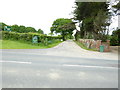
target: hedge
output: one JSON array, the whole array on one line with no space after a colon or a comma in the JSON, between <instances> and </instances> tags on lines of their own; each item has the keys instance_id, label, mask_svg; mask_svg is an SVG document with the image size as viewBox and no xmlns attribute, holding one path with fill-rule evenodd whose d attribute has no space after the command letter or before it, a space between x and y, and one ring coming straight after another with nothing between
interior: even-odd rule
<instances>
[{"instance_id":1,"label":"hedge","mask_svg":"<svg viewBox=\"0 0 120 90\"><path fill-rule=\"evenodd\" d=\"M118 36L111 36L110 41L110 45L113 46L120 46L120 38L119 40Z\"/></svg>"},{"instance_id":2,"label":"hedge","mask_svg":"<svg viewBox=\"0 0 120 90\"><path fill-rule=\"evenodd\" d=\"M42 43L47 44L54 41L55 40L59 40L59 41L63 38L60 36L48 36L43 34L33 33L20 33L12 32L4 31L0 31L0 34L2 34L2 39L5 40L3 39L8 40L17 40L29 42L32 42L32 38L35 36L38 36L38 43Z\"/></svg>"},{"instance_id":3,"label":"hedge","mask_svg":"<svg viewBox=\"0 0 120 90\"><path fill-rule=\"evenodd\" d=\"M111 36L110 39L110 44L113 46L120 46L120 29L113 31Z\"/></svg>"}]
</instances>

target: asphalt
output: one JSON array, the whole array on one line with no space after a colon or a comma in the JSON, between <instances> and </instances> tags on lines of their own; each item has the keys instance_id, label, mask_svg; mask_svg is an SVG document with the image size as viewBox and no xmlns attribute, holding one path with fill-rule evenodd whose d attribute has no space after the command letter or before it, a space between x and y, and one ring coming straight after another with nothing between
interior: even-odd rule
<instances>
[{"instance_id":1,"label":"asphalt","mask_svg":"<svg viewBox=\"0 0 120 90\"><path fill-rule=\"evenodd\" d=\"M2 59L0 62L2 65L2 88L118 88L118 61L115 56L117 54L109 53L105 53L93 52L92 50L90 55L90 51L86 51L77 46L74 42L70 41L66 41L56 47L48 49L7 49L1 50L2 54ZM100 56L105 55L102 57Z\"/></svg>"}]
</instances>

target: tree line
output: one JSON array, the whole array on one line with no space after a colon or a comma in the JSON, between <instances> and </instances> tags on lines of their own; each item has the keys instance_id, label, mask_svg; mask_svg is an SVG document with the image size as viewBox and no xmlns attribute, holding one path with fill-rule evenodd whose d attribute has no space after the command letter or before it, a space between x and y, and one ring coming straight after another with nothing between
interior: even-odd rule
<instances>
[{"instance_id":1,"label":"tree line","mask_svg":"<svg viewBox=\"0 0 120 90\"><path fill-rule=\"evenodd\" d=\"M6 26L10 26L11 28L12 33L13 32L22 33L29 33L30 32L35 33L44 34L43 30L40 29L36 30L36 29L32 27L28 27L21 25L20 26L16 25L11 25L11 26L4 23L0 23L0 30L3 31L4 31L4 27Z\"/></svg>"},{"instance_id":2,"label":"tree line","mask_svg":"<svg viewBox=\"0 0 120 90\"><path fill-rule=\"evenodd\" d=\"M118 29L111 34L113 35L109 35L109 27L112 21L111 20L113 13L117 15L117 11L120 10L120 1L115 5L110 7L110 3L106 2L75 2L75 10L73 12L74 17L70 19L62 18L56 19L53 23L51 29L50 27L51 33L56 33L62 35L63 39L64 40L73 38L72 37L73 31L76 30L75 39L77 40L81 38L84 39L90 39L106 41L108 39L112 40L117 42L113 42L112 45L118 45L119 41L118 40L118 36L120 33L120 29ZM80 24L79 25L80 31L76 29L76 25L74 24L77 23L72 21L78 21L76 22ZM109 10L113 10L112 12ZM115 9L110 9L113 8ZM115 33L116 32L118 33Z\"/></svg>"},{"instance_id":3,"label":"tree line","mask_svg":"<svg viewBox=\"0 0 120 90\"><path fill-rule=\"evenodd\" d=\"M96 40L101 39L99 40L103 40L107 38L105 36L106 34L107 29L108 31L107 26L111 25L110 24L109 21L110 15L109 8L108 10L109 4L105 2L76 2L76 7L74 13L74 19L79 21L80 25L81 24L80 30L79 34L80 32L80 38L92 38Z\"/></svg>"},{"instance_id":4,"label":"tree line","mask_svg":"<svg viewBox=\"0 0 120 90\"><path fill-rule=\"evenodd\" d=\"M112 39L118 39L114 37L113 36L120 35L120 31L119 29L114 32L113 32L112 37L114 38L111 39L109 33L109 27L112 21L111 20L112 15L113 17L113 13L117 15L117 11L120 10L120 0L117 4L111 7L110 8L110 3L106 2L75 2L75 10L73 12L74 17L70 19L66 18L59 18L54 21L50 29L51 32L50 35L56 34L60 34L62 37L63 41L67 40L68 39L72 39L73 37L73 31L76 30L75 39L77 40L81 38L84 39L92 39L106 41L108 39L114 40ZM11 27L12 31L22 33L35 32L42 34L44 34L43 30L40 29L36 30L32 27L26 27L22 25L20 26L16 25L12 25ZM76 29L76 22L73 21L78 21L79 25L80 31ZM7 25L3 23L0 24L1 26L2 24L1 30L5 30L4 29L3 27ZM112 10L113 10L113 12L109 11ZM113 8L115 9L110 9ZM118 33L115 33L116 32ZM117 41L118 43L118 40Z\"/></svg>"},{"instance_id":5,"label":"tree line","mask_svg":"<svg viewBox=\"0 0 120 90\"><path fill-rule=\"evenodd\" d=\"M78 20L80 25L79 28L80 26L80 31L77 31L75 36L77 41L78 38L91 39L106 41L108 38L109 40L109 27L112 21L111 22L111 18L114 12L115 14L119 9L120 11L120 1L117 3L118 4L110 7L110 3L106 2L77 2L75 3L76 5L75 9L73 15L74 13L74 20ZM114 8L112 13L111 10L110 12L111 8Z\"/></svg>"}]
</instances>

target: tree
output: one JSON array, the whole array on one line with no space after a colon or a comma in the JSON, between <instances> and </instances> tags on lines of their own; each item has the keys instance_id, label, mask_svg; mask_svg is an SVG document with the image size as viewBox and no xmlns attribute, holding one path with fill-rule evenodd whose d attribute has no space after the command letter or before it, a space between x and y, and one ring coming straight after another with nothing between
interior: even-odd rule
<instances>
[{"instance_id":1,"label":"tree","mask_svg":"<svg viewBox=\"0 0 120 90\"><path fill-rule=\"evenodd\" d=\"M114 8L112 9L115 14L117 14L117 11L119 16L120 14L118 11L120 10L120 2L119 0L117 4L112 6ZM114 15L114 14L113 13L113 15Z\"/></svg>"},{"instance_id":2,"label":"tree","mask_svg":"<svg viewBox=\"0 0 120 90\"><path fill-rule=\"evenodd\" d=\"M43 30L39 29L38 30L37 32L41 34L44 34Z\"/></svg>"},{"instance_id":3,"label":"tree","mask_svg":"<svg viewBox=\"0 0 120 90\"><path fill-rule=\"evenodd\" d=\"M93 23L94 27L94 32L93 30L94 34L94 39L97 40L99 39L105 41L107 39L106 34L106 26L110 25L108 24L110 23L106 22L106 18L108 18L108 15L106 14L107 13L102 10L99 10L99 11L96 17L95 18Z\"/></svg>"},{"instance_id":4,"label":"tree","mask_svg":"<svg viewBox=\"0 0 120 90\"><path fill-rule=\"evenodd\" d=\"M26 29L26 27L22 25L20 26L16 25L12 25L11 28L13 32L24 33L25 33Z\"/></svg>"},{"instance_id":5,"label":"tree","mask_svg":"<svg viewBox=\"0 0 120 90\"><path fill-rule=\"evenodd\" d=\"M120 29L113 31L111 36L110 43L111 45L116 46L120 46L120 35L119 37L120 33Z\"/></svg>"},{"instance_id":6,"label":"tree","mask_svg":"<svg viewBox=\"0 0 120 90\"><path fill-rule=\"evenodd\" d=\"M10 27L11 27L12 32L23 33L34 32L38 32L34 29L36 28L30 27L26 27L22 25L18 26L16 23L15 25L11 25ZM0 23L0 30L4 30L4 26L8 26L9 25L7 25L4 23ZM42 30L41 33L43 33Z\"/></svg>"},{"instance_id":7,"label":"tree","mask_svg":"<svg viewBox=\"0 0 120 90\"><path fill-rule=\"evenodd\" d=\"M19 32L19 26L17 25L12 25L11 28L12 31L15 32Z\"/></svg>"},{"instance_id":8,"label":"tree","mask_svg":"<svg viewBox=\"0 0 120 90\"><path fill-rule=\"evenodd\" d=\"M48 35L53 36L54 34L50 32Z\"/></svg>"},{"instance_id":9,"label":"tree","mask_svg":"<svg viewBox=\"0 0 120 90\"><path fill-rule=\"evenodd\" d=\"M115 5L112 6L118 10L120 10L120 1Z\"/></svg>"},{"instance_id":10,"label":"tree","mask_svg":"<svg viewBox=\"0 0 120 90\"><path fill-rule=\"evenodd\" d=\"M21 33L25 33L26 31L26 27L22 25L18 27L20 28L19 29L18 32Z\"/></svg>"},{"instance_id":11,"label":"tree","mask_svg":"<svg viewBox=\"0 0 120 90\"><path fill-rule=\"evenodd\" d=\"M32 32L36 32L36 30L32 27L26 27L22 25L20 26L16 25L12 25L11 28L13 32L24 33Z\"/></svg>"},{"instance_id":12,"label":"tree","mask_svg":"<svg viewBox=\"0 0 120 90\"><path fill-rule=\"evenodd\" d=\"M104 21L104 23L106 23L108 17L106 17L106 15L109 15L108 8L109 4L105 2L76 2L76 6L74 12L74 18L75 20L79 20L79 22L83 21L82 22L80 29L80 34L81 36L79 37L84 38L92 38L96 39L97 38L93 35L99 34L94 31L98 30L95 28L95 21L97 21L97 17L100 17L99 14L101 10L103 12L107 14L103 14L105 15L106 19L105 17L104 20L102 19L102 22L100 21L102 23ZM99 26L99 30L101 27L101 31L104 30L102 31L106 30L102 28L104 26ZM106 25L105 28L106 28L107 25L110 25L108 24L103 24Z\"/></svg>"},{"instance_id":13,"label":"tree","mask_svg":"<svg viewBox=\"0 0 120 90\"><path fill-rule=\"evenodd\" d=\"M72 39L73 30L75 30L76 29L75 24L76 23L72 22L67 24L61 26L61 27L58 28L62 30L63 30L64 34L70 39ZM65 33L66 31L66 35Z\"/></svg>"},{"instance_id":14,"label":"tree","mask_svg":"<svg viewBox=\"0 0 120 90\"><path fill-rule=\"evenodd\" d=\"M35 28L31 27L26 27L24 32L28 33L29 32L36 32Z\"/></svg>"},{"instance_id":15,"label":"tree","mask_svg":"<svg viewBox=\"0 0 120 90\"><path fill-rule=\"evenodd\" d=\"M57 19L54 21L50 30L51 30L51 33L55 33L54 32L57 34L58 33L62 35L63 39L64 42L66 40L66 36L69 35L71 39L71 37L73 32L74 29L75 31L75 23L73 23L71 19L67 19L62 18L58 19Z\"/></svg>"}]
</instances>

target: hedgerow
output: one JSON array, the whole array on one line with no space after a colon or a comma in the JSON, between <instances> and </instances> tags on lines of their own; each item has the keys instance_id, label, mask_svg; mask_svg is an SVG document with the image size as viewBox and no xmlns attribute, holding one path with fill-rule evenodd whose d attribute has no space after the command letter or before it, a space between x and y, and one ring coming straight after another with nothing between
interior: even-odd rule
<instances>
[{"instance_id":1,"label":"hedgerow","mask_svg":"<svg viewBox=\"0 0 120 90\"><path fill-rule=\"evenodd\" d=\"M34 36L38 36L38 43L42 43L46 45L52 42L57 41L59 41L63 38L60 36L48 36L43 34L33 33L20 33L12 32L4 31L0 31L0 34L2 34L2 39L5 40L15 40L20 41L31 42L32 44L32 39Z\"/></svg>"},{"instance_id":2,"label":"hedgerow","mask_svg":"<svg viewBox=\"0 0 120 90\"><path fill-rule=\"evenodd\" d=\"M120 34L120 29L113 31L111 36L110 39L110 45L113 46L120 46L120 36L119 38Z\"/></svg>"}]
</instances>

